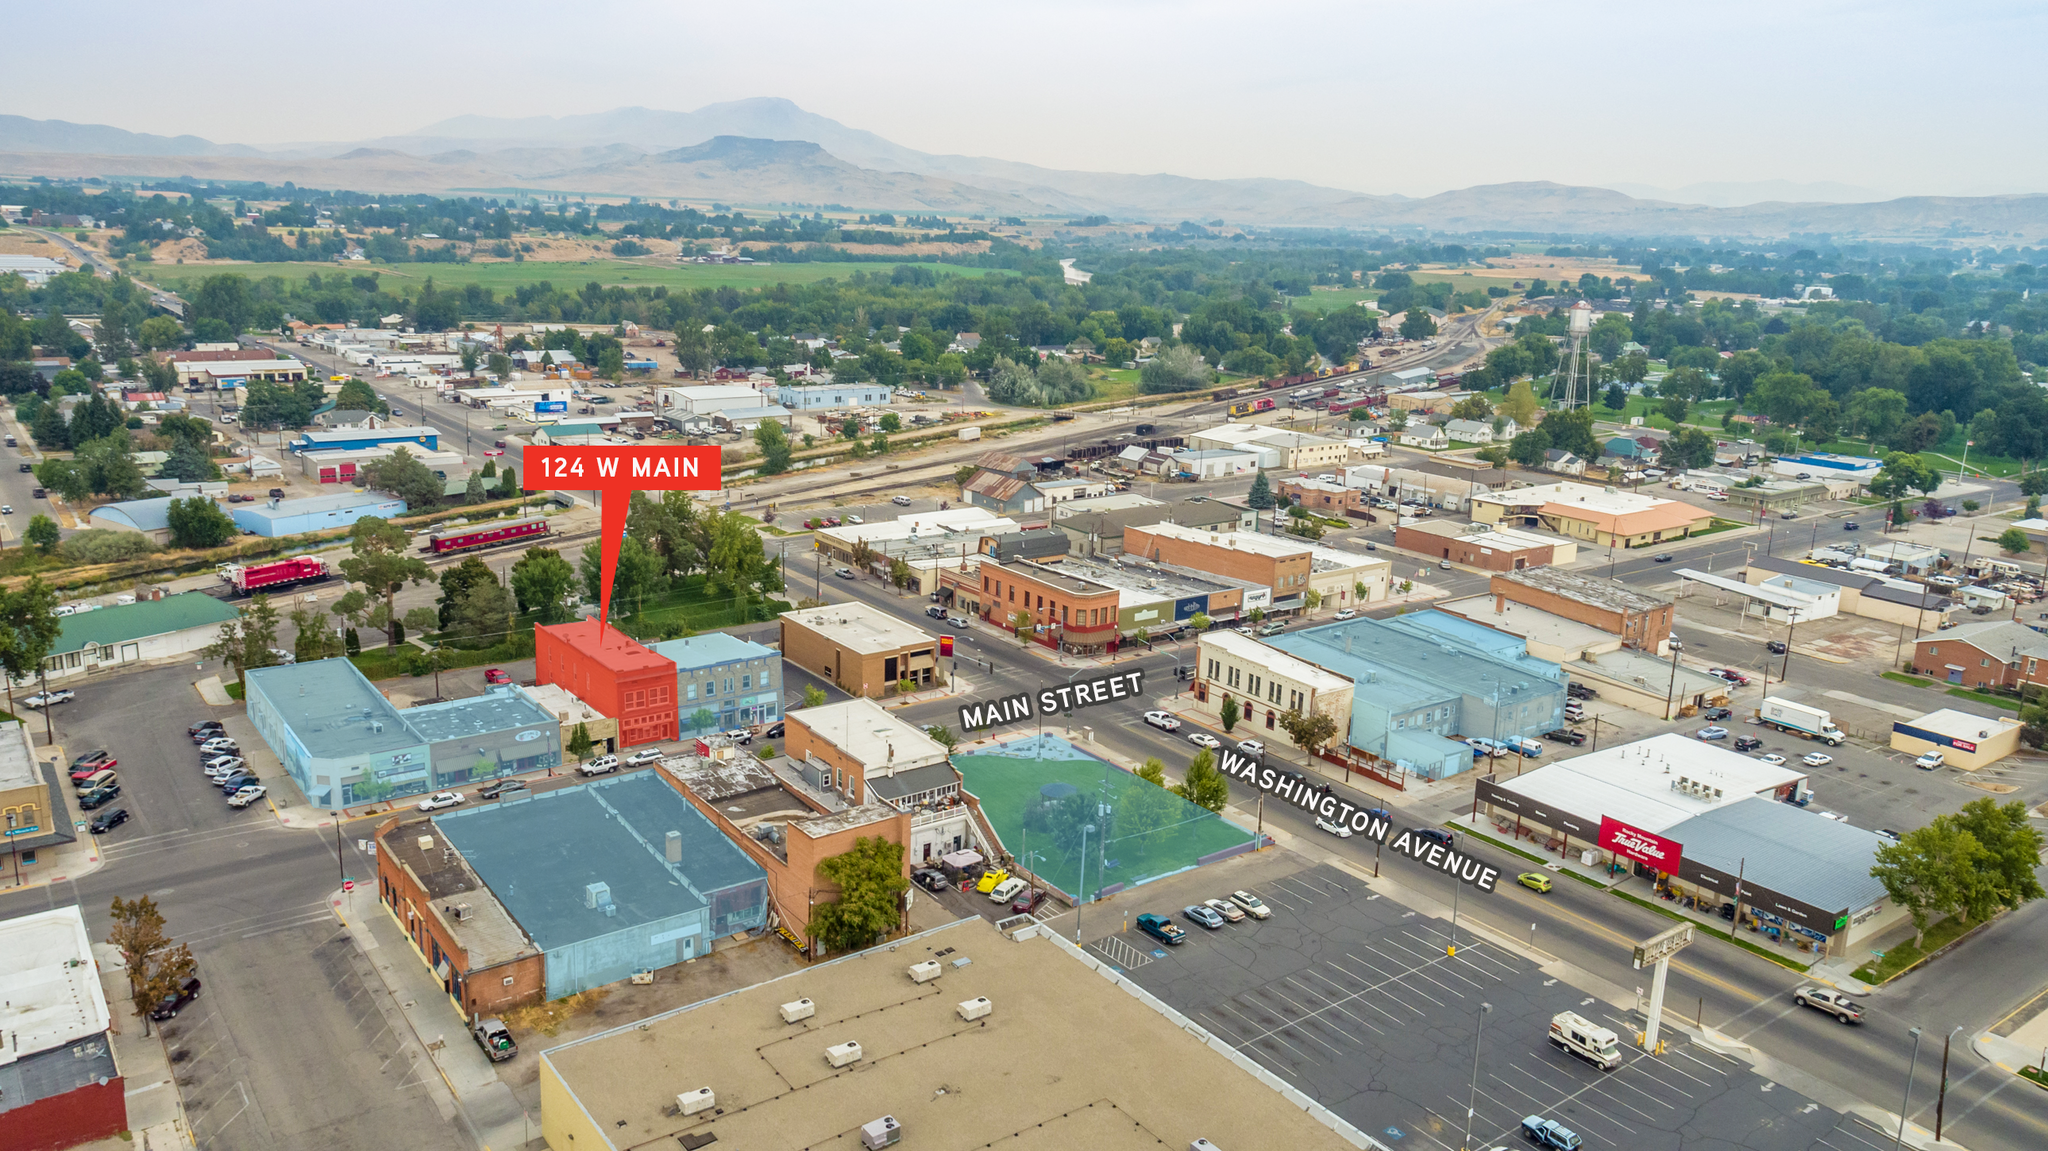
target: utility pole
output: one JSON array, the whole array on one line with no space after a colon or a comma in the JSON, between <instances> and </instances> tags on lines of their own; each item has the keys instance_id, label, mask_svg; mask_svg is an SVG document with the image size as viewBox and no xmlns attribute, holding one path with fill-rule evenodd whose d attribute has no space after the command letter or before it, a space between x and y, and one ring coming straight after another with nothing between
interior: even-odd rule
<instances>
[{"instance_id":1,"label":"utility pole","mask_svg":"<svg viewBox=\"0 0 2048 1151\"><path fill-rule=\"evenodd\" d=\"M1941 1141L1943 1127L1946 1089L1948 1085L1947 1075L1950 1047L1954 1034L1963 1029L1959 1024L1945 1036L1937 1104L1935 1139L1937 1143Z\"/></svg>"},{"instance_id":2,"label":"utility pole","mask_svg":"<svg viewBox=\"0 0 2048 1151\"><path fill-rule=\"evenodd\" d=\"M1922 1030L1918 1026L1909 1030L1915 1040L1911 1061L1909 1063L1909 1072L1902 1101L1899 1125L1895 1141L1895 1151L1899 1151L1902 1144L1904 1131L1907 1121L1907 1111L1914 1074L1917 1064L1917 1056L1922 1037Z\"/></svg>"}]
</instances>

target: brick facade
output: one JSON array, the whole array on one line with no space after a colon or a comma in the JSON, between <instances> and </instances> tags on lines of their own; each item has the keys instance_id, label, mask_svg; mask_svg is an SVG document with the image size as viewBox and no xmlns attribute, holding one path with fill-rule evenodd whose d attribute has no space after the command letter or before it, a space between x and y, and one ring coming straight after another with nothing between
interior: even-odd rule
<instances>
[{"instance_id":1,"label":"brick facade","mask_svg":"<svg viewBox=\"0 0 2048 1151\"><path fill-rule=\"evenodd\" d=\"M1992 653L1967 642L1946 637L1938 633L1916 642L1913 663L1916 672L1944 681L1972 688L2002 687L2015 689L2048 677L2048 662L2024 655L2020 664L2010 663L2008 653ZM2022 671L2023 667L2034 673L2030 675Z\"/></svg>"},{"instance_id":2,"label":"brick facade","mask_svg":"<svg viewBox=\"0 0 2048 1151\"><path fill-rule=\"evenodd\" d=\"M1353 510L1363 510L1368 507L1369 495L1360 489L1343 487L1325 482L1310 481L1306 482L1289 480L1280 482L1276 491L1293 502L1316 512L1333 516L1341 516Z\"/></svg>"},{"instance_id":3,"label":"brick facade","mask_svg":"<svg viewBox=\"0 0 2048 1151\"><path fill-rule=\"evenodd\" d=\"M453 899L434 900L415 871L404 862L404 852L386 847L386 837L416 835L431 825L423 823L401 826L402 818L393 816L378 826L378 898L411 942L423 962L440 977L442 987L470 1019L541 1001L545 996L545 958L537 952L485 967L473 967L470 954L448 922ZM488 891L478 887L475 898L493 899ZM440 975L442 963L446 963L446 975Z\"/></svg>"},{"instance_id":4,"label":"brick facade","mask_svg":"<svg viewBox=\"0 0 2048 1151\"><path fill-rule=\"evenodd\" d=\"M1118 634L1119 592L1115 589L1026 562L1001 563L985 560L979 567L980 599L984 619L996 626L1007 630L1020 623L1019 614L1027 615L1030 626L1048 625L1055 629L1068 650L1106 647Z\"/></svg>"},{"instance_id":5,"label":"brick facade","mask_svg":"<svg viewBox=\"0 0 2048 1151\"><path fill-rule=\"evenodd\" d=\"M1517 570L1548 565L1554 561L1554 546L1547 544L1520 547L1511 545L1494 533L1480 533L1477 539L1429 531L1420 525L1397 525L1395 547L1422 555L1497 572Z\"/></svg>"},{"instance_id":6,"label":"brick facade","mask_svg":"<svg viewBox=\"0 0 2048 1151\"><path fill-rule=\"evenodd\" d=\"M1256 552L1243 551L1221 544L1175 538L1169 535L1155 534L1145 528L1131 527L1125 533L1125 553L1164 564L1261 584L1271 588L1276 599L1297 595L1308 588L1313 556L1305 544L1300 552L1276 557Z\"/></svg>"},{"instance_id":7,"label":"brick facade","mask_svg":"<svg viewBox=\"0 0 2048 1151\"><path fill-rule=\"evenodd\" d=\"M676 664L617 631L590 619L560 625L536 627L536 683L558 684L599 711L618 720L620 748L679 737Z\"/></svg>"},{"instance_id":8,"label":"brick facade","mask_svg":"<svg viewBox=\"0 0 2048 1151\"><path fill-rule=\"evenodd\" d=\"M1499 612L1507 602L1532 607L1621 637L1627 647L1658 651L1672 632L1674 604L1670 600L1640 592L1611 580L1579 573L1561 573L1555 568L1539 568L1515 575L1494 575L1489 588ZM1523 580L1518 575L1544 580L1566 580L1589 585L1589 594L1574 594L1568 589L1539 586Z\"/></svg>"}]
</instances>

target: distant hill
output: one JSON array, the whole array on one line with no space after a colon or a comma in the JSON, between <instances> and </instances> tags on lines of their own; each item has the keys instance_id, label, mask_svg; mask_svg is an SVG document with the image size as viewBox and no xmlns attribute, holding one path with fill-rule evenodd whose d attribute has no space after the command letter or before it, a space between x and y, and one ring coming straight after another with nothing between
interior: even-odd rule
<instances>
[{"instance_id":1,"label":"distant hill","mask_svg":"<svg viewBox=\"0 0 2048 1151\"><path fill-rule=\"evenodd\" d=\"M548 191L768 205L834 203L861 210L928 211L993 215L1103 215L1132 222L1222 219L1243 224L1654 236L1784 237L1806 235L1932 240L1994 235L2003 242L2048 243L2048 195L1921 197L1829 203L1820 193L1859 195L1867 189L1777 181L1696 185L1665 198L1640 185L1621 190L1535 181L1484 185L1418 198L1366 194L1286 179L1198 179L1175 175L1065 171L988 157L927 154L805 110L787 99L755 97L679 112L634 107L568 117L455 117L400 136L346 142L274 144L263 150L188 136L154 136L103 126L0 116L0 169L58 177L199 178L394 192ZM1751 193L1784 197L1732 204Z\"/></svg>"}]
</instances>

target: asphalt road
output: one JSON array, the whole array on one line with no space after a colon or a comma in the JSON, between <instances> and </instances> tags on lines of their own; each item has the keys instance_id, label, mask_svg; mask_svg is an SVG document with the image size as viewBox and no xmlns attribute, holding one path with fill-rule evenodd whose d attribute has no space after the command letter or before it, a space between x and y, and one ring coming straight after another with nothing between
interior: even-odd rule
<instances>
[{"instance_id":1,"label":"asphalt road","mask_svg":"<svg viewBox=\"0 0 2048 1151\"><path fill-rule=\"evenodd\" d=\"M81 683L77 700L58 709L59 738L71 753L102 746L115 753L130 821L101 839L105 865L78 880L0 896L0 917L78 904L95 939L105 938L111 899L147 894L156 899L173 940L191 944L205 992L164 1031L199 1147L226 1151L377 1146L464 1149L473 1146L456 1123L442 1113L420 1075L435 1072L401 1053L410 1037L384 991L326 902L344 870L366 880L375 866L346 842L339 864L332 835L281 828L263 805L233 811L204 778L185 726L218 713L200 703L184 665Z\"/></svg>"}]
</instances>

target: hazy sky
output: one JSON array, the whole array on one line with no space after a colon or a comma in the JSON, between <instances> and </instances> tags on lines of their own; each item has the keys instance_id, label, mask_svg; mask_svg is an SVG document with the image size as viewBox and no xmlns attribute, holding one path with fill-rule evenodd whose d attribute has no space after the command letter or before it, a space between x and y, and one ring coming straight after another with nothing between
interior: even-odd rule
<instances>
[{"instance_id":1,"label":"hazy sky","mask_svg":"<svg viewBox=\"0 0 2048 1151\"><path fill-rule=\"evenodd\" d=\"M2048 152L2034 140L2048 4L1823 0L1673 4L1266 0L1260 3L1011 0L1006 3L741 3L498 0L313 6L214 0L172 5L115 0L82 14L66 5L20 6L7 23L17 44L72 45L44 67L0 73L0 112L239 142L349 140L404 133L456 114L561 115L632 105L684 110L745 96L776 96L919 150L994 156L1072 169L1295 178L1351 189L1417 195L1508 179L1679 187L1699 182L1836 182L1896 195L2048 191Z\"/></svg>"}]
</instances>

